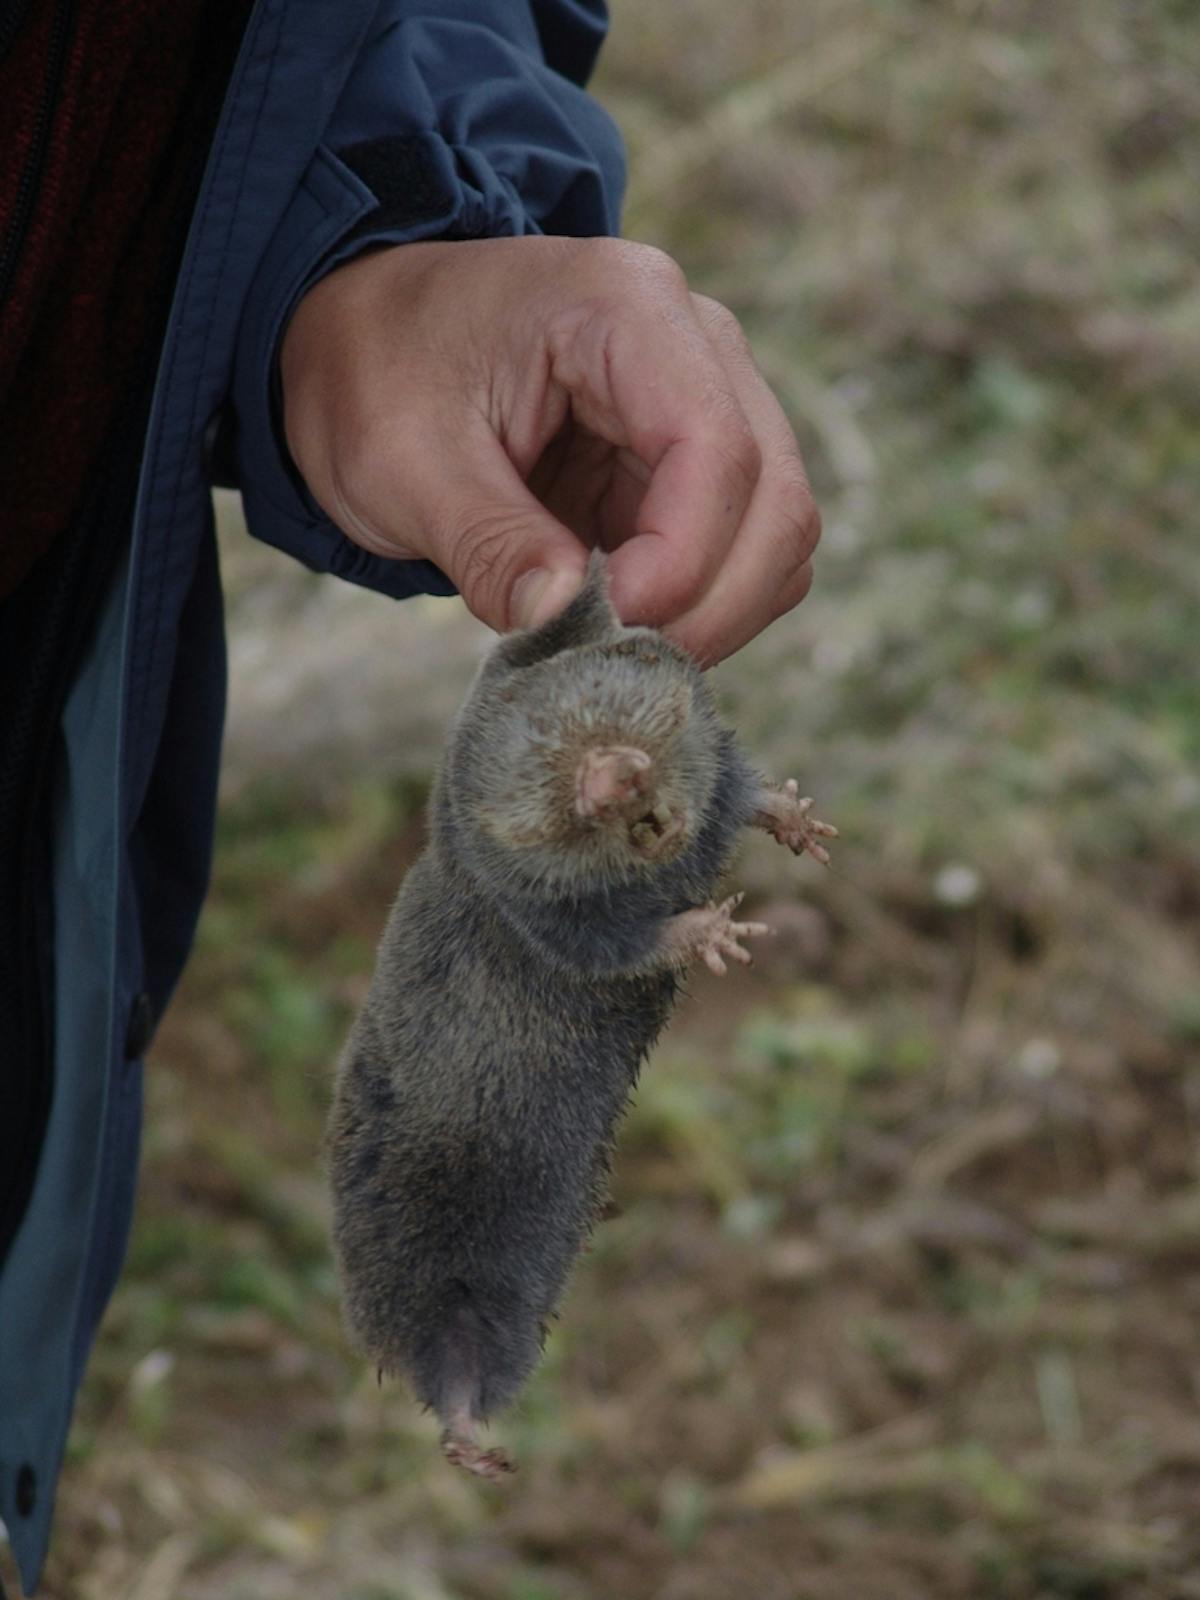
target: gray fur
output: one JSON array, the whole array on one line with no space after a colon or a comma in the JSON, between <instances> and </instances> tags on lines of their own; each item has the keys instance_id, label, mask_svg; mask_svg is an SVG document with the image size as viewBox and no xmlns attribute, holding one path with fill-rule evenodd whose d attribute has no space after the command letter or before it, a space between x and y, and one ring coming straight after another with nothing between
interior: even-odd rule
<instances>
[{"instance_id":1,"label":"gray fur","mask_svg":"<svg viewBox=\"0 0 1200 1600\"><path fill-rule=\"evenodd\" d=\"M709 690L694 662L653 630L622 627L608 601L603 559L595 558L581 596L545 627L504 638L486 660L451 730L430 806L430 841L404 882L383 935L372 985L339 1066L329 1137L336 1248L349 1324L359 1348L382 1370L401 1373L444 1421L456 1412L482 1419L514 1398L537 1361L545 1326L603 1200L612 1136L645 1056L668 1017L679 981L662 939L668 918L710 900L741 827L752 820L761 785L718 720ZM685 822L676 840L654 860L631 848L629 823L579 818L573 780L584 751L615 743L638 746L654 758L655 798Z\"/></svg>"}]
</instances>

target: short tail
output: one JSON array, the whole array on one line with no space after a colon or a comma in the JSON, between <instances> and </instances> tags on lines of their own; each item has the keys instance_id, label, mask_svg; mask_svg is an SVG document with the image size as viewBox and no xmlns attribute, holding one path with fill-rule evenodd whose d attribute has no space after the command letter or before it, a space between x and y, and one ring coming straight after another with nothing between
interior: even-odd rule
<instances>
[{"instance_id":1,"label":"short tail","mask_svg":"<svg viewBox=\"0 0 1200 1600\"><path fill-rule=\"evenodd\" d=\"M476 1309L465 1299L455 1309L443 1327L434 1358L435 1371L428 1374L435 1381L429 1385L429 1400L444 1423L451 1415L472 1422L485 1420L488 1409L487 1399L485 1330Z\"/></svg>"},{"instance_id":2,"label":"short tail","mask_svg":"<svg viewBox=\"0 0 1200 1600\"><path fill-rule=\"evenodd\" d=\"M497 1479L516 1470L515 1463L501 1447L484 1448L479 1442L477 1428L489 1411L487 1374L488 1356L486 1330L474 1307L465 1301L454 1311L441 1343L437 1391L430 1398L443 1427L441 1442L446 1459L484 1478Z\"/></svg>"}]
</instances>

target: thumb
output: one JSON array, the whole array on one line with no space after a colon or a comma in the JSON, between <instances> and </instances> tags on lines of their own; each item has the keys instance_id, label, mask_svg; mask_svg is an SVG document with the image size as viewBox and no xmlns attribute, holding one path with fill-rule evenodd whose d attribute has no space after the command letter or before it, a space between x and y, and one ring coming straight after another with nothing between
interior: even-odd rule
<instances>
[{"instance_id":1,"label":"thumb","mask_svg":"<svg viewBox=\"0 0 1200 1600\"><path fill-rule=\"evenodd\" d=\"M495 440L486 473L481 471L478 455L470 468L446 476L443 481L454 484L453 502L444 509L431 558L449 575L472 613L497 631L538 626L560 612L583 586L589 552L571 531L553 517L529 491Z\"/></svg>"}]
</instances>

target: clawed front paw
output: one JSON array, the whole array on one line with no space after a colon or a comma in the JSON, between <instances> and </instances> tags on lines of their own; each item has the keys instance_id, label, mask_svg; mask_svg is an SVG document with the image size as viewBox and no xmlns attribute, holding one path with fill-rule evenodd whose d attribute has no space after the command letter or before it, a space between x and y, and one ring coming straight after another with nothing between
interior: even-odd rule
<instances>
[{"instance_id":1,"label":"clawed front paw","mask_svg":"<svg viewBox=\"0 0 1200 1600\"><path fill-rule=\"evenodd\" d=\"M753 955L738 942L743 938L763 936L771 932L767 924L756 922L734 922L731 915L745 898L741 892L730 897L718 906L712 905L683 915L694 919L694 936L693 951L716 976L727 973L727 958L748 965Z\"/></svg>"},{"instance_id":2,"label":"clawed front paw","mask_svg":"<svg viewBox=\"0 0 1200 1600\"><path fill-rule=\"evenodd\" d=\"M811 797L799 798L798 783L790 778L779 791L768 791L762 794L755 821L781 843L797 854L808 853L825 865L830 861L829 852L821 841L825 838L837 838L838 828L808 815L814 802Z\"/></svg>"}]
</instances>

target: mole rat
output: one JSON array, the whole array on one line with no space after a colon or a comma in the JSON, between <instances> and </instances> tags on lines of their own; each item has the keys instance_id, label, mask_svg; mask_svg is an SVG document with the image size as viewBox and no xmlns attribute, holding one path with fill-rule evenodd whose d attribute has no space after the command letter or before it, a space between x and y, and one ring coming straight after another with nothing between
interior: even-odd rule
<instances>
[{"instance_id":1,"label":"mole rat","mask_svg":"<svg viewBox=\"0 0 1200 1600\"><path fill-rule=\"evenodd\" d=\"M756 774L718 719L709 687L694 661L655 629L621 624L609 601L604 557L596 554L580 595L550 622L503 638L486 658L451 728L428 808L429 843L406 876L383 933L372 982L339 1064L328 1136L335 1246L347 1319L354 1341L381 1372L401 1374L441 1421L446 1457L488 1478L513 1469L505 1451L480 1445L476 1426L514 1398L538 1360L548 1319L604 1202L613 1134L648 1051L667 1019L684 969L696 958L721 975L728 959L751 960L740 940L769 931L763 924L733 920L740 897L710 900L743 826L763 827L788 848L829 859L821 840L837 830L812 818L793 781L776 787Z\"/></svg>"}]
</instances>

